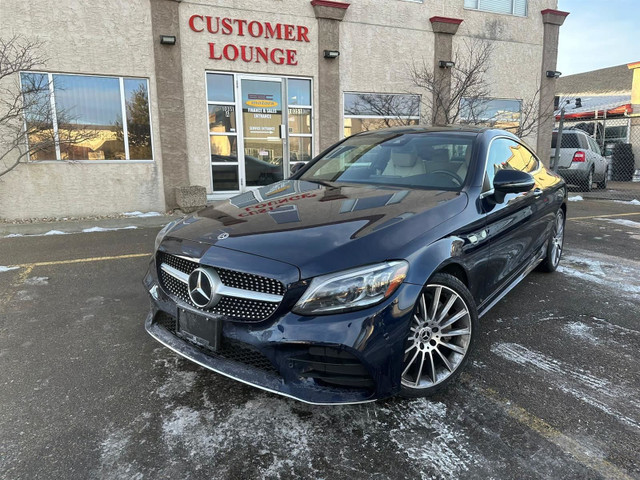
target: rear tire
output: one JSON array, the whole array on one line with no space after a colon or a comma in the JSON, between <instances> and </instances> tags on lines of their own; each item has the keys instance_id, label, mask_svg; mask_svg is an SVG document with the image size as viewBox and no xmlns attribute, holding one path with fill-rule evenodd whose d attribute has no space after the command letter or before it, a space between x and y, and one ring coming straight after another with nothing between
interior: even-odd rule
<instances>
[{"instance_id":1,"label":"rear tire","mask_svg":"<svg viewBox=\"0 0 640 480\"><path fill-rule=\"evenodd\" d=\"M559 265L563 249L564 241L564 234L565 218L563 209L560 209L556 215L549 240L547 246L545 259L540 263L539 270L549 273L555 272Z\"/></svg>"},{"instance_id":2,"label":"rear tire","mask_svg":"<svg viewBox=\"0 0 640 480\"><path fill-rule=\"evenodd\" d=\"M608 174L608 169L605 169L604 176L602 181L597 183L597 188L600 189L604 190L607 188Z\"/></svg>"},{"instance_id":3,"label":"rear tire","mask_svg":"<svg viewBox=\"0 0 640 480\"><path fill-rule=\"evenodd\" d=\"M593 183L593 168L591 168L585 181L587 185L584 185L583 191L587 192L591 192L592 191Z\"/></svg>"},{"instance_id":4,"label":"rear tire","mask_svg":"<svg viewBox=\"0 0 640 480\"><path fill-rule=\"evenodd\" d=\"M422 397L431 395L445 388L458 377L464 368L473 349L478 330L478 319L476 306L474 300L466 286L457 278L448 274L436 273L424 288L414 308L409 332L405 343L401 379L401 395L405 397Z\"/></svg>"}]
</instances>

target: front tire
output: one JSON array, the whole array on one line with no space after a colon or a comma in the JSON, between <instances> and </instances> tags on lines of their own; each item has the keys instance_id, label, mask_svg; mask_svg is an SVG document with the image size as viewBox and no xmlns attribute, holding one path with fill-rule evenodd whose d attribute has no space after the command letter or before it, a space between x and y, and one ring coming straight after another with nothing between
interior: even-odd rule
<instances>
[{"instance_id":1,"label":"front tire","mask_svg":"<svg viewBox=\"0 0 640 480\"><path fill-rule=\"evenodd\" d=\"M563 249L564 241L564 229L565 223L564 212L561 208L556 215L550 238L547 245L546 256L540 265L539 269L544 272L551 273L555 271L559 265Z\"/></svg>"},{"instance_id":2,"label":"front tire","mask_svg":"<svg viewBox=\"0 0 640 480\"><path fill-rule=\"evenodd\" d=\"M476 305L468 289L460 280L450 274L438 273L433 276L423 290L415 306L409 332L405 343L401 379L401 395L408 397L422 397L431 395L445 388L458 377L468 361L469 355L473 348L478 329L478 319Z\"/></svg>"}]
</instances>

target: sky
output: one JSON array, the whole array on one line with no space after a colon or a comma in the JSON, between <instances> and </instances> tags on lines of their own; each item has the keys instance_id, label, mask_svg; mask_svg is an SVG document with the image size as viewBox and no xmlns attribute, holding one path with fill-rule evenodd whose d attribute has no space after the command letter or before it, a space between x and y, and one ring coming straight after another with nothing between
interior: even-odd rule
<instances>
[{"instance_id":1,"label":"sky","mask_svg":"<svg viewBox=\"0 0 640 480\"><path fill-rule=\"evenodd\" d=\"M557 68L564 76L632 62L640 61L640 10L640 0L558 0L558 10L571 12L560 29L559 48Z\"/></svg>"}]
</instances>

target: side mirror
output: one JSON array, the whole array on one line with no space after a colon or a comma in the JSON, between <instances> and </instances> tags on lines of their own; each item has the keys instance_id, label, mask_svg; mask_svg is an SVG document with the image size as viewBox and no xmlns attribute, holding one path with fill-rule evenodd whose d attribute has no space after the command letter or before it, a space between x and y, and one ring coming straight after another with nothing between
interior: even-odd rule
<instances>
[{"instance_id":1,"label":"side mirror","mask_svg":"<svg viewBox=\"0 0 640 480\"><path fill-rule=\"evenodd\" d=\"M493 180L494 192L493 196L496 203L502 203L506 195L510 193L521 193L530 191L535 186L535 179L528 173L517 170L512 170L506 169L504 170L499 170L495 175Z\"/></svg>"}]
</instances>

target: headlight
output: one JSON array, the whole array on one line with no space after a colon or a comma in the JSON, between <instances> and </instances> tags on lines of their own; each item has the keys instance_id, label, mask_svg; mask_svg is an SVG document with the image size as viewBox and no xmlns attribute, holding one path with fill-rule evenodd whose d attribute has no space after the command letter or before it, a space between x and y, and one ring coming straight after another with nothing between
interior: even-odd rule
<instances>
[{"instance_id":1,"label":"headlight","mask_svg":"<svg viewBox=\"0 0 640 480\"><path fill-rule=\"evenodd\" d=\"M380 302L392 295L404 280L408 270L408 263L404 261L392 261L372 266L354 269L314 278L305 293L296 304L292 310L296 313L306 315L328 313L334 313L339 311L365 308Z\"/></svg>"},{"instance_id":2,"label":"headlight","mask_svg":"<svg viewBox=\"0 0 640 480\"><path fill-rule=\"evenodd\" d=\"M155 241L154 251L157 251L160 244L167 233L183 219L179 219L170 222L161 229L157 235Z\"/></svg>"}]
</instances>

